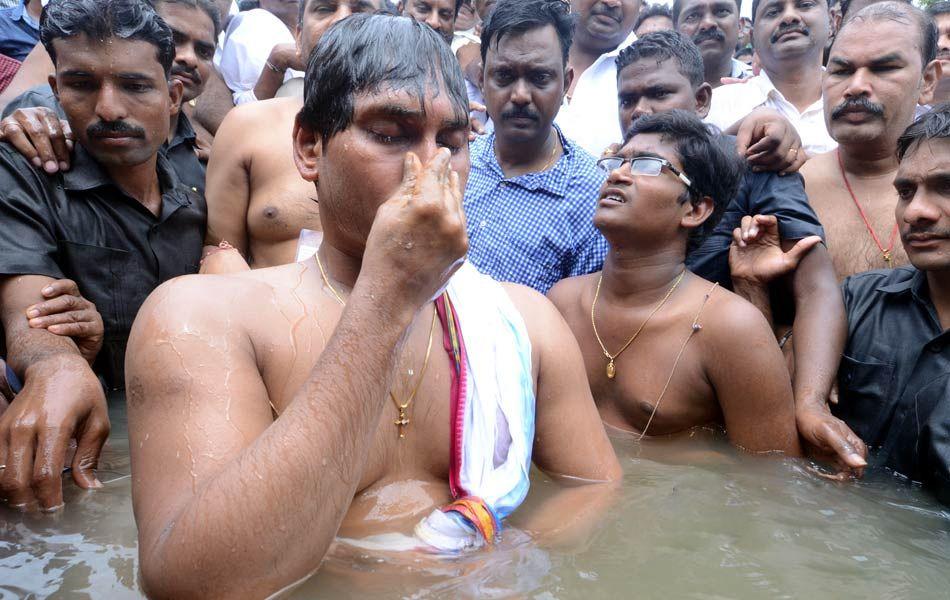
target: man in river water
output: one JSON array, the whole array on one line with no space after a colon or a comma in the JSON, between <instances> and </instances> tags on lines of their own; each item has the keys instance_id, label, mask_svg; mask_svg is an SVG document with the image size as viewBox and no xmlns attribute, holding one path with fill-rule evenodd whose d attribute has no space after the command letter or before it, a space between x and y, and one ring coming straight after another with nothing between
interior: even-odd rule
<instances>
[{"instance_id":1,"label":"man in river water","mask_svg":"<svg viewBox=\"0 0 950 600\"><path fill-rule=\"evenodd\" d=\"M295 159L301 176L318 186L325 243L311 261L230 275L181 278L156 292L141 311L132 336L128 365L128 409L134 504L144 585L150 594L162 597L268 595L315 572L335 535L405 549L458 549L492 543L499 520L517 508L527 492L530 462L554 475L592 483L567 489L529 517L524 529L535 534L562 530L600 513L621 470L593 404L576 341L554 307L531 289L495 283L462 262L467 246L460 196L468 173L468 108L462 74L448 46L433 30L401 17L357 15L337 23L322 39L308 67L304 105L294 130Z\"/></svg>"}]
</instances>

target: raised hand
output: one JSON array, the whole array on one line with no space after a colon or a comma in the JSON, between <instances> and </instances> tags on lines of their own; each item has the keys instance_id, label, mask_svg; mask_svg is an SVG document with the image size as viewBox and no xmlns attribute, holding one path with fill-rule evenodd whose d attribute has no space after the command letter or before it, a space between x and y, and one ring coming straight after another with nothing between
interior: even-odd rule
<instances>
[{"instance_id":1,"label":"raised hand","mask_svg":"<svg viewBox=\"0 0 950 600\"><path fill-rule=\"evenodd\" d=\"M406 154L403 180L397 192L379 207L366 243L361 272L357 284L369 285L375 293L398 293L417 308L435 296L461 264L468 248L459 176L450 166L450 150L442 148L424 167L412 151Z\"/></svg>"},{"instance_id":2,"label":"raised hand","mask_svg":"<svg viewBox=\"0 0 950 600\"><path fill-rule=\"evenodd\" d=\"M69 170L73 145L73 134L67 121L61 120L55 112L45 107L19 108L0 122L0 140L10 144L36 167L41 168L48 174Z\"/></svg>"},{"instance_id":3,"label":"raised hand","mask_svg":"<svg viewBox=\"0 0 950 600\"><path fill-rule=\"evenodd\" d=\"M26 315L30 327L36 329L45 329L51 333L73 339L84 359L92 365L102 345L104 336L104 323L94 304L82 296L75 281L63 279L52 282L40 292L46 300L27 308Z\"/></svg>"},{"instance_id":4,"label":"raised hand","mask_svg":"<svg viewBox=\"0 0 950 600\"><path fill-rule=\"evenodd\" d=\"M816 245L823 241L817 236L811 236L800 240L786 253L782 249L776 216L770 215L743 216L741 226L733 230L733 240L729 254L730 269L733 280L741 280L761 285L794 271L803 257Z\"/></svg>"},{"instance_id":5,"label":"raised hand","mask_svg":"<svg viewBox=\"0 0 950 600\"><path fill-rule=\"evenodd\" d=\"M802 142L798 133L789 121L775 110L760 107L751 113L742 121L737 134L737 150L740 156L745 157L755 172L777 172L781 175L797 172L808 159L808 155L802 147Z\"/></svg>"}]
</instances>

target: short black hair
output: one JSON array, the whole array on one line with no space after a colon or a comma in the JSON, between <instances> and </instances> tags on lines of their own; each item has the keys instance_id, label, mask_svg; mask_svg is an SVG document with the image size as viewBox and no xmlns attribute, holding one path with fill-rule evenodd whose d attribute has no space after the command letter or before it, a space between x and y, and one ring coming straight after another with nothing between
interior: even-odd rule
<instances>
[{"instance_id":1,"label":"short black hair","mask_svg":"<svg viewBox=\"0 0 950 600\"><path fill-rule=\"evenodd\" d=\"M690 82L694 90L704 83L704 68L701 54L698 48L689 38L674 30L649 32L621 51L616 60L617 73L619 78L621 71L627 66L642 59L654 59L658 64L673 58L679 65L679 70Z\"/></svg>"},{"instance_id":2,"label":"short black hair","mask_svg":"<svg viewBox=\"0 0 950 600\"><path fill-rule=\"evenodd\" d=\"M932 16L907 2L890 0L866 6L845 22L834 39L840 38L841 33L849 28L857 26L861 22L892 21L904 24L911 24L909 20L915 20L919 31L921 48L922 69L935 59L938 49L939 32Z\"/></svg>"},{"instance_id":3,"label":"short black hair","mask_svg":"<svg viewBox=\"0 0 950 600\"><path fill-rule=\"evenodd\" d=\"M214 31L214 40L211 42L217 44L217 38L221 31L221 18L217 6L210 0L152 0L152 4L157 8L162 4L178 4L201 10L206 13L212 22Z\"/></svg>"},{"instance_id":4,"label":"short black hair","mask_svg":"<svg viewBox=\"0 0 950 600\"><path fill-rule=\"evenodd\" d=\"M748 54L750 56L754 55L754 50L751 45L747 45L740 48L736 51L734 56L737 58L742 55Z\"/></svg>"},{"instance_id":5,"label":"short black hair","mask_svg":"<svg viewBox=\"0 0 950 600\"><path fill-rule=\"evenodd\" d=\"M897 157L900 162L922 142L935 139L950 139L950 103L943 103L933 107L931 111L923 115L906 129L897 141Z\"/></svg>"},{"instance_id":6,"label":"short black hair","mask_svg":"<svg viewBox=\"0 0 950 600\"><path fill-rule=\"evenodd\" d=\"M683 0L674 0L672 7L672 11L674 24L678 23L680 12L681 14L682 4ZM737 8L737 13L741 13L741 0L734 0ZM753 11L756 5L754 4Z\"/></svg>"},{"instance_id":7,"label":"short black hair","mask_svg":"<svg viewBox=\"0 0 950 600\"><path fill-rule=\"evenodd\" d=\"M689 201L695 205L708 195L713 201L713 212L701 226L691 231L687 247L687 253L699 247L703 241L715 228L722 216L726 206L731 203L736 194L745 171L745 162L736 153L734 143L708 126L694 113L681 110L674 110L644 116L635 120L625 136L625 143L635 136L641 134L659 134L664 141L673 145L678 153L685 174L692 183L680 199L682 203Z\"/></svg>"},{"instance_id":8,"label":"short black hair","mask_svg":"<svg viewBox=\"0 0 950 600\"><path fill-rule=\"evenodd\" d=\"M926 8L926 12L933 17L940 15L946 14L950 13L950 0L941 0L931 4Z\"/></svg>"},{"instance_id":9,"label":"short black hair","mask_svg":"<svg viewBox=\"0 0 950 600\"><path fill-rule=\"evenodd\" d=\"M422 103L427 93L426 83L441 81L459 119L468 120L469 105L462 71L449 46L441 36L428 26L411 18L378 14L356 14L337 22L324 34L309 58L305 79L304 103L297 120L320 135L324 143L350 126L353 118L355 97L361 93L379 90L384 86L413 90Z\"/></svg>"},{"instance_id":10,"label":"short black hair","mask_svg":"<svg viewBox=\"0 0 950 600\"><path fill-rule=\"evenodd\" d=\"M43 10L40 22L40 39L55 66L57 58L53 41L83 34L94 40L107 40L113 38L145 41L157 47L156 58L163 68L167 77L174 61L176 51L171 30L146 0L51 0Z\"/></svg>"},{"instance_id":11,"label":"short black hair","mask_svg":"<svg viewBox=\"0 0 950 600\"><path fill-rule=\"evenodd\" d=\"M633 29L634 32L640 27L642 23L648 19L656 17L667 17L671 22L675 22L671 10L664 4L647 4L640 11Z\"/></svg>"},{"instance_id":12,"label":"short black hair","mask_svg":"<svg viewBox=\"0 0 950 600\"><path fill-rule=\"evenodd\" d=\"M575 19L568 4L562 0L499 0L495 5L482 29L480 50L483 64L486 60L488 49L492 43L497 45L504 36L524 34L529 31L550 25L555 28L561 47L563 64L567 65L570 48L572 44Z\"/></svg>"}]
</instances>

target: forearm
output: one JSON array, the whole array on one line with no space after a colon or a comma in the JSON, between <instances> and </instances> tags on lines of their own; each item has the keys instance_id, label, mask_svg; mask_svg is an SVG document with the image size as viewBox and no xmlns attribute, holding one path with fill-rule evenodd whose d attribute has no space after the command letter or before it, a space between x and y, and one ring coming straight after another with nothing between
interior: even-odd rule
<instances>
[{"instance_id":1,"label":"forearm","mask_svg":"<svg viewBox=\"0 0 950 600\"><path fill-rule=\"evenodd\" d=\"M141 548L142 574L150 594L160 597L265 597L316 571L355 493L390 384L395 357L411 315L405 309L386 313L357 285L337 327L310 376L284 412L264 433L195 493L195 497L157 528L160 532L149 547ZM278 569L273 558L280 556Z\"/></svg>"},{"instance_id":2,"label":"forearm","mask_svg":"<svg viewBox=\"0 0 950 600\"><path fill-rule=\"evenodd\" d=\"M275 64L269 61L267 65L265 65L254 89L254 94L258 100L264 100L274 98L284 81L285 74L285 70L276 70L269 65Z\"/></svg>"},{"instance_id":3,"label":"forearm","mask_svg":"<svg viewBox=\"0 0 950 600\"><path fill-rule=\"evenodd\" d=\"M55 374L56 369L50 368L58 364L70 366L80 363L89 370L88 364L71 338L53 334L45 329L34 329L27 327L25 315L22 324L5 323L7 351L6 361L12 370L26 382L30 377L34 376L42 369L45 375ZM72 373L73 369L67 369L65 373Z\"/></svg>"},{"instance_id":4,"label":"forearm","mask_svg":"<svg viewBox=\"0 0 950 600\"><path fill-rule=\"evenodd\" d=\"M516 518L512 522L530 533L536 540L546 545L577 545L587 541L597 526L602 522L617 499L621 483L617 480L603 483L591 483L579 485L575 482L563 481L556 493L547 495L539 505L528 504L515 514Z\"/></svg>"},{"instance_id":5,"label":"forearm","mask_svg":"<svg viewBox=\"0 0 950 600\"><path fill-rule=\"evenodd\" d=\"M812 252L802 263L793 280L796 313L793 325L795 369L793 384L797 411L810 408L826 409L828 396L834 381L846 341L847 329L845 309L838 284L829 263L829 275L816 274L813 262L821 257Z\"/></svg>"}]
</instances>

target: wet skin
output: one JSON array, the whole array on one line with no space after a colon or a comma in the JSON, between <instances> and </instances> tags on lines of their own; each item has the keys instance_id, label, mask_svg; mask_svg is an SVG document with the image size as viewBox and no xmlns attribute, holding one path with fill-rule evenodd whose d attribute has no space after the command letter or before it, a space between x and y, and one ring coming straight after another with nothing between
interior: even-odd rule
<instances>
[{"instance_id":1,"label":"wet skin","mask_svg":"<svg viewBox=\"0 0 950 600\"><path fill-rule=\"evenodd\" d=\"M448 499L450 366L440 345L441 327L435 324L432 357L409 416L406 438L400 440L393 421L398 414L387 392L404 399L415 382L407 371L421 372L433 306L428 302L467 247L460 205L468 167L468 115L451 105L447 93L427 91L425 111L408 91L387 89L357 97L353 125L324 143L304 126L295 129L295 152L299 173L319 186L325 244L321 256L333 288L348 299L346 309L337 302L314 261L229 276L204 275L180 279L154 293L139 315L129 352L129 424L135 474L133 488L145 584L165 596L211 589L264 596L314 571L342 523L341 534L360 536L378 532L407 531L420 515ZM602 427L582 374L580 354L566 326L546 299L523 287L507 286L508 293L523 316L531 339L537 400L535 462L551 473L608 482L619 477L619 467ZM565 492L573 515L581 506L597 506L610 486L586 486ZM540 511L528 528L534 532L565 527L563 506L552 512ZM422 184L399 183L408 168ZM251 559L238 565L229 558L234 550ZM172 414L189 416L163 427ZM409 151L420 158L406 163ZM271 404L281 416L274 421Z\"/></svg>"},{"instance_id":2,"label":"wet skin","mask_svg":"<svg viewBox=\"0 0 950 600\"><path fill-rule=\"evenodd\" d=\"M779 451L793 456L800 454L791 385L780 351L768 324L754 307L727 290L716 289L703 308L703 299L712 289L711 283L689 273L626 351L616 358L616 379L607 377L605 356L591 329L591 308L600 273L562 280L549 294L580 342L588 378L601 415L607 425L633 432L642 432L649 422L648 435L670 435L708 424L724 424L731 441L738 447L755 452ZM605 348L615 354L647 319L683 270L688 230L706 221L712 209L711 201L694 205L679 202L684 185L666 169L657 177L632 175L627 164L611 172L604 186L594 221L611 245L594 316ZM682 171L677 149L656 134L638 134L618 152L623 157L654 156L665 158ZM694 332L691 325L702 308L701 329ZM671 371L686 340L690 340L671 378ZM737 335L745 341L741 346L734 343Z\"/></svg>"}]
</instances>

